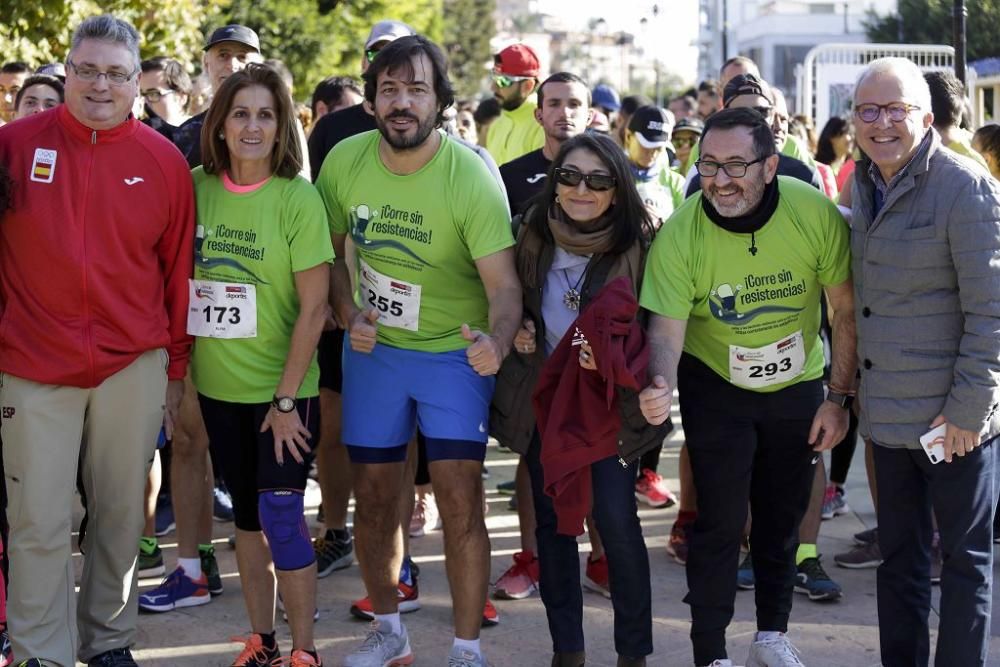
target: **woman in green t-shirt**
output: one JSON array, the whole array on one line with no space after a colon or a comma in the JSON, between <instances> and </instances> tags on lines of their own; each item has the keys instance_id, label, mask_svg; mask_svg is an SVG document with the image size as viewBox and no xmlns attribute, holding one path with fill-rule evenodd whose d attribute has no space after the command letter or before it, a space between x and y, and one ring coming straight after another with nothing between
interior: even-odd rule
<instances>
[{"instance_id":1,"label":"woman in green t-shirt","mask_svg":"<svg viewBox=\"0 0 1000 667\"><path fill-rule=\"evenodd\" d=\"M329 267L333 254L322 201L310 184L298 175L302 162L290 94L278 75L267 66L252 65L228 77L217 92L202 128L203 167L194 171L198 216L195 270L187 330L196 336L192 360L192 372L214 458L233 497L237 559L251 631L234 665L270 665L280 654L274 637L275 575L291 629L293 647L288 667L313 667L321 664L313 640L316 582L315 558L303 514L303 498L318 421L318 387L317 344L327 316Z\"/></svg>"}]
</instances>

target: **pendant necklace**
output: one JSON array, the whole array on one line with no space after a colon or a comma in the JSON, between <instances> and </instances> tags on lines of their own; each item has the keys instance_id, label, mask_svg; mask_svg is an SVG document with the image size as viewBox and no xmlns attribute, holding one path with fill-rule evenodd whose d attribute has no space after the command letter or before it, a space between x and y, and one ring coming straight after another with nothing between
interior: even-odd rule
<instances>
[{"instance_id":1,"label":"pendant necklace","mask_svg":"<svg viewBox=\"0 0 1000 667\"><path fill-rule=\"evenodd\" d=\"M564 294L563 302L568 309L575 312L579 310L581 302L581 295L578 290L586 274L586 268L581 274L575 285L569 287ZM563 269L564 276L566 280L567 285L569 285L569 278L567 269Z\"/></svg>"}]
</instances>

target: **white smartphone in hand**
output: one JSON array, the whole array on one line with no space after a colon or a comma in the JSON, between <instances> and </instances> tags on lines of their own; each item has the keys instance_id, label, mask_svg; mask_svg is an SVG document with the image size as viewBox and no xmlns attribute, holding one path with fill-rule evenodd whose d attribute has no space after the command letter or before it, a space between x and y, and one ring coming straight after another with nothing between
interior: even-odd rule
<instances>
[{"instance_id":1,"label":"white smartphone in hand","mask_svg":"<svg viewBox=\"0 0 1000 667\"><path fill-rule=\"evenodd\" d=\"M920 437L920 443L923 450L933 465L945 460L943 445L945 440L945 436L947 424L942 424Z\"/></svg>"}]
</instances>

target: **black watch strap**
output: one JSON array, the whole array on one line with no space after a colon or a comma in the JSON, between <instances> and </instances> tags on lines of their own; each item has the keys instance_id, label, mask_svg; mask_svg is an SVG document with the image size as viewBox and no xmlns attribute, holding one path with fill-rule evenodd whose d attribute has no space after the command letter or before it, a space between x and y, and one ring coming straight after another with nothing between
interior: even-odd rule
<instances>
[{"instance_id":1,"label":"black watch strap","mask_svg":"<svg viewBox=\"0 0 1000 667\"><path fill-rule=\"evenodd\" d=\"M850 394L845 394L830 390L827 394L826 399L845 409L850 409L854 401L855 397Z\"/></svg>"}]
</instances>

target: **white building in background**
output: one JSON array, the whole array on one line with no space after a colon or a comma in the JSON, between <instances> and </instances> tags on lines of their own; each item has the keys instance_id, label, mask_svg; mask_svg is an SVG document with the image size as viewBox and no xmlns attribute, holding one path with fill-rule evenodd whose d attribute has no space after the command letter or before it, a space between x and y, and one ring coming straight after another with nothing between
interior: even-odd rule
<instances>
[{"instance_id":1,"label":"white building in background","mask_svg":"<svg viewBox=\"0 0 1000 667\"><path fill-rule=\"evenodd\" d=\"M794 96L796 91L795 70L810 49L819 44L832 42L847 43L868 42L862 25L870 10L880 15L895 14L898 0L697 0L700 4L699 55L699 75L701 79L718 78L720 65L728 58L737 55L748 56L758 63L766 80L782 89L788 95ZM724 12L726 19L726 53L723 54Z\"/></svg>"}]
</instances>

